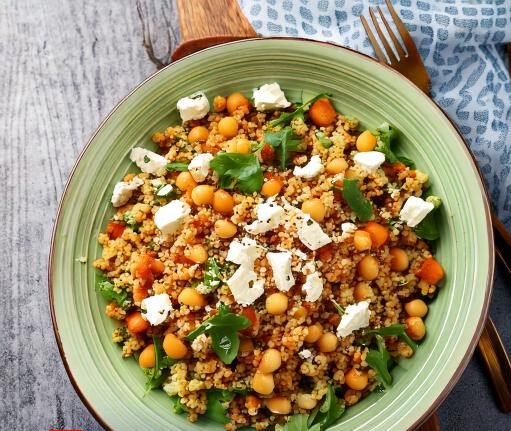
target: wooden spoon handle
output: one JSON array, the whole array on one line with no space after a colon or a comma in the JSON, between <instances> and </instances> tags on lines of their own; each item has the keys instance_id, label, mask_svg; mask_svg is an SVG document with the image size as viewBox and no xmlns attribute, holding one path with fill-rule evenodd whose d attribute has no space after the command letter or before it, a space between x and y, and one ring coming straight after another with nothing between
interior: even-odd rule
<instances>
[{"instance_id":1,"label":"wooden spoon handle","mask_svg":"<svg viewBox=\"0 0 511 431\"><path fill-rule=\"evenodd\" d=\"M172 55L172 59L176 60L201 49L221 43L258 36L253 28L243 14L236 0L177 0L177 4L181 36L181 43L177 48Z\"/></svg>"}]
</instances>

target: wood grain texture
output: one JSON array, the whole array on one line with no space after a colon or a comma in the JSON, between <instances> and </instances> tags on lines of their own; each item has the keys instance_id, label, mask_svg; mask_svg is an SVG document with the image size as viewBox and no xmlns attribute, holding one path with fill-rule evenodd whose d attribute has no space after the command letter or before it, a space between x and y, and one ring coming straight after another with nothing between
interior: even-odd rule
<instances>
[{"instance_id":1,"label":"wood grain texture","mask_svg":"<svg viewBox=\"0 0 511 431\"><path fill-rule=\"evenodd\" d=\"M100 427L79 400L67 378L56 347L50 320L47 296L47 263L52 226L58 202L71 167L89 137L106 114L135 86L156 70L143 48L143 36L135 1L119 0L44 0L2 0L0 4L0 182L3 186L0 214L0 334L0 430L34 431L75 429L101 431ZM439 412L443 430L503 431L509 429L509 417L498 411L480 358L476 356ZM170 51L167 31L174 47L179 42L176 6L172 0L145 0L140 3L157 56L163 57ZM511 348L511 291L502 274L498 274L491 313L506 345Z\"/></svg>"}]
</instances>

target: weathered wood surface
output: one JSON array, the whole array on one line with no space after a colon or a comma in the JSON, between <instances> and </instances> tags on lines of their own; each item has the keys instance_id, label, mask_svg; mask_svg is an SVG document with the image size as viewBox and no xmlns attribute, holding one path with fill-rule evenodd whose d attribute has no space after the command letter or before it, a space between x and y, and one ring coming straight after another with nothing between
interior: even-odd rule
<instances>
[{"instance_id":1,"label":"weathered wood surface","mask_svg":"<svg viewBox=\"0 0 511 431\"><path fill-rule=\"evenodd\" d=\"M138 83L155 71L143 47L143 36L135 1L3 0L0 4L0 183L3 187L0 230L0 335L0 430L24 430L77 429L93 431L102 429L82 404L70 384L60 360L52 331L47 298L47 262L52 225L63 186L76 157L95 128L115 104ZM465 374L439 412L443 430L508 430L511 418L498 412L481 362L477 354ZM167 50L167 29L173 46L177 44L177 16L173 1L144 0L142 8L160 58ZM506 343L510 347L511 325L511 289L505 285L501 274L494 297L492 315Z\"/></svg>"}]
</instances>

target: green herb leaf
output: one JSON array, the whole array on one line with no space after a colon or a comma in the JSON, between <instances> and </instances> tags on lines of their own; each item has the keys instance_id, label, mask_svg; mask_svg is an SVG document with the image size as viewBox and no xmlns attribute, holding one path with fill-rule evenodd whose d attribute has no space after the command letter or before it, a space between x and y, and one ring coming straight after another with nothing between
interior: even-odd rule
<instances>
[{"instance_id":1,"label":"green herb leaf","mask_svg":"<svg viewBox=\"0 0 511 431\"><path fill-rule=\"evenodd\" d=\"M133 215L132 211L129 210L125 212L123 216L123 220L127 226L131 228L134 232L138 232L140 225L136 220Z\"/></svg>"},{"instance_id":2,"label":"green herb leaf","mask_svg":"<svg viewBox=\"0 0 511 431\"><path fill-rule=\"evenodd\" d=\"M372 205L370 201L366 198L360 190L358 186L358 179L344 179L343 184L343 195L348 205L355 213L358 218L362 221L367 221L371 219L372 215Z\"/></svg>"},{"instance_id":3,"label":"green herb leaf","mask_svg":"<svg viewBox=\"0 0 511 431\"><path fill-rule=\"evenodd\" d=\"M117 292L114 288L114 284L110 282L108 278L104 274L100 273L96 273L95 282L95 287L96 291L102 295L107 301L111 302L113 301L117 303L122 309L126 310L130 308L132 304L132 300L131 299L126 291Z\"/></svg>"},{"instance_id":4,"label":"green herb leaf","mask_svg":"<svg viewBox=\"0 0 511 431\"><path fill-rule=\"evenodd\" d=\"M144 155L144 163L149 163L151 160L147 155Z\"/></svg>"},{"instance_id":5,"label":"green herb leaf","mask_svg":"<svg viewBox=\"0 0 511 431\"><path fill-rule=\"evenodd\" d=\"M392 383L392 377L389 371L389 367L392 363L392 359L385 346L385 343L383 337L379 335L374 336L376 339L378 350L370 349L367 354L366 358L366 362L374 369L377 374L377 378L383 383L385 387L389 387Z\"/></svg>"},{"instance_id":6,"label":"green herb leaf","mask_svg":"<svg viewBox=\"0 0 511 431\"><path fill-rule=\"evenodd\" d=\"M324 133L320 131L318 131L317 133L316 131L316 136L319 141L325 149L326 149L330 148L333 144L332 140L327 137L326 137Z\"/></svg>"},{"instance_id":7,"label":"green herb leaf","mask_svg":"<svg viewBox=\"0 0 511 431\"><path fill-rule=\"evenodd\" d=\"M214 258L210 257L207 261L204 274L204 279L203 283L207 288L210 293L215 290L221 285L222 281L222 277L219 266Z\"/></svg>"},{"instance_id":8,"label":"green herb leaf","mask_svg":"<svg viewBox=\"0 0 511 431\"><path fill-rule=\"evenodd\" d=\"M168 373L164 371L169 368L177 362L170 357L164 357L163 352L161 339L159 337L153 336L153 340L155 356L155 364L153 368L143 369L147 379L145 386L145 395L153 389L160 388L166 379Z\"/></svg>"},{"instance_id":9,"label":"green herb leaf","mask_svg":"<svg viewBox=\"0 0 511 431\"><path fill-rule=\"evenodd\" d=\"M308 422L309 430L314 429L313 427L316 426L318 430L324 430L328 427L333 424L342 416L345 411L345 403L336 397L334 389L332 385L329 385L325 399L320 407L315 409L309 418Z\"/></svg>"},{"instance_id":10,"label":"green herb leaf","mask_svg":"<svg viewBox=\"0 0 511 431\"><path fill-rule=\"evenodd\" d=\"M180 402L180 397L176 395L170 397L171 399L174 403L174 413L179 414L181 414L187 411L186 407Z\"/></svg>"},{"instance_id":11,"label":"green herb leaf","mask_svg":"<svg viewBox=\"0 0 511 431\"><path fill-rule=\"evenodd\" d=\"M391 147L392 142L397 136L396 130L389 123L384 123L371 133L376 136L379 142L379 144L376 149L376 150L381 152L385 154L386 162L391 163L396 163L400 162L409 167L415 170L415 164L412 160L407 158L403 156L399 156L394 153Z\"/></svg>"},{"instance_id":12,"label":"green herb leaf","mask_svg":"<svg viewBox=\"0 0 511 431\"><path fill-rule=\"evenodd\" d=\"M235 395L235 393L227 390L215 389L209 389L207 392L207 408L205 416L214 421L223 424L227 424L229 420L227 413L228 409L228 405Z\"/></svg>"},{"instance_id":13,"label":"green herb leaf","mask_svg":"<svg viewBox=\"0 0 511 431\"><path fill-rule=\"evenodd\" d=\"M186 337L187 341L192 341L198 336L203 333L210 334L212 341L212 346L220 359L226 364L230 364L236 358L239 348L240 340L237 331L247 328L251 325L251 321L244 316L238 315L231 312L228 306L221 304L218 308L218 313L203 323Z\"/></svg>"},{"instance_id":14,"label":"green herb leaf","mask_svg":"<svg viewBox=\"0 0 511 431\"><path fill-rule=\"evenodd\" d=\"M210 163L211 168L215 170L219 176L219 186L222 188L232 189L236 184L243 193L250 194L254 192L259 192L263 183L263 174L257 156L253 154L223 153L218 153Z\"/></svg>"},{"instance_id":15,"label":"green herb leaf","mask_svg":"<svg viewBox=\"0 0 511 431\"><path fill-rule=\"evenodd\" d=\"M335 307L337 312L342 316L344 313L345 315L345 310L338 302L333 299L330 301L332 301Z\"/></svg>"},{"instance_id":16,"label":"green herb leaf","mask_svg":"<svg viewBox=\"0 0 511 431\"><path fill-rule=\"evenodd\" d=\"M309 429L307 422L310 415L304 414L296 414L291 416L284 426L281 427L281 431L308 431Z\"/></svg>"},{"instance_id":17,"label":"green herb leaf","mask_svg":"<svg viewBox=\"0 0 511 431\"><path fill-rule=\"evenodd\" d=\"M184 171L188 170L188 167L189 163L188 162L184 162L176 161L177 162L172 162L167 164L166 167L167 171Z\"/></svg>"},{"instance_id":18,"label":"green herb leaf","mask_svg":"<svg viewBox=\"0 0 511 431\"><path fill-rule=\"evenodd\" d=\"M331 94L325 93L321 93L308 101L300 105L292 112L284 113L278 118L269 122L269 127L275 127L282 124L287 124L294 118L304 118L304 114L315 101L322 98L329 98Z\"/></svg>"},{"instance_id":19,"label":"green herb leaf","mask_svg":"<svg viewBox=\"0 0 511 431\"><path fill-rule=\"evenodd\" d=\"M387 327L380 328L376 329L369 329L364 330L364 334L376 334L382 336L397 336L407 343L415 352L419 346L415 341L410 338L406 332L405 325L401 324L395 324Z\"/></svg>"},{"instance_id":20,"label":"green herb leaf","mask_svg":"<svg viewBox=\"0 0 511 431\"><path fill-rule=\"evenodd\" d=\"M433 203L435 207L414 229L414 231L418 237L432 241L438 239L440 235L438 229L436 221L436 211L441 204L441 199L436 196L430 196L426 198L426 201Z\"/></svg>"},{"instance_id":21,"label":"green herb leaf","mask_svg":"<svg viewBox=\"0 0 511 431\"><path fill-rule=\"evenodd\" d=\"M264 141L270 145L275 149L276 158L280 161L280 169L285 170L287 165L290 163L290 157L291 153L300 151L299 147L302 142L302 139L294 133L293 129L289 126L277 132L265 132L264 137Z\"/></svg>"}]
</instances>

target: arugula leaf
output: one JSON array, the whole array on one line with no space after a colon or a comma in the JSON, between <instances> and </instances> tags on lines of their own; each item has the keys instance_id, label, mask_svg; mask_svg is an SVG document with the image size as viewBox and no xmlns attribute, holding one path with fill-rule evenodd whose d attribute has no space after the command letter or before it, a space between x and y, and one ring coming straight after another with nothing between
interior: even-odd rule
<instances>
[{"instance_id":1,"label":"arugula leaf","mask_svg":"<svg viewBox=\"0 0 511 431\"><path fill-rule=\"evenodd\" d=\"M334 423L342 416L345 411L345 404L336 397L333 386L330 384L324 401L320 407L315 409L309 418L308 422L309 430L314 429L313 427L319 425L318 430L323 430L325 429Z\"/></svg>"},{"instance_id":2,"label":"arugula leaf","mask_svg":"<svg viewBox=\"0 0 511 431\"><path fill-rule=\"evenodd\" d=\"M171 399L174 403L174 409L173 407L174 413L179 414L183 413L187 411L186 407L180 402L180 397L176 395L174 395L170 397Z\"/></svg>"},{"instance_id":3,"label":"arugula leaf","mask_svg":"<svg viewBox=\"0 0 511 431\"><path fill-rule=\"evenodd\" d=\"M395 129L389 123L383 123L371 133L378 138L379 144L376 149L376 150L381 152L385 154L386 162L391 163L396 163L400 162L409 167L415 170L415 164L412 160L407 158L403 156L399 156L394 153L391 147L392 141L397 137L397 133Z\"/></svg>"},{"instance_id":4,"label":"arugula leaf","mask_svg":"<svg viewBox=\"0 0 511 431\"><path fill-rule=\"evenodd\" d=\"M215 170L219 176L219 184L221 188L232 189L236 184L243 193L250 194L254 192L259 192L263 183L263 174L257 156L253 154L223 153L218 153L210 163L210 167Z\"/></svg>"},{"instance_id":5,"label":"arugula leaf","mask_svg":"<svg viewBox=\"0 0 511 431\"><path fill-rule=\"evenodd\" d=\"M291 416L284 426L281 427L281 431L305 431L309 430L307 423L309 415L305 414L296 414Z\"/></svg>"},{"instance_id":6,"label":"arugula leaf","mask_svg":"<svg viewBox=\"0 0 511 431\"><path fill-rule=\"evenodd\" d=\"M126 291L118 292L114 290L114 284L110 282L108 278L104 274L100 273L96 273L95 282L95 290L103 296L107 301L111 302L113 301L117 303L122 309L126 310L130 308L132 304L131 299Z\"/></svg>"},{"instance_id":7,"label":"arugula leaf","mask_svg":"<svg viewBox=\"0 0 511 431\"><path fill-rule=\"evenodd\" d=\"M389 367L392 363L392 359L385 346L385 343L383 337L379 335L374 336L376 339L378 350L370 349L367 354L366 358L366 362L375 370L377 374L377 378L383 383L385 387L389 387L392 383L392 377L389 371Z\"/></svg>"},{"instance_id":8,"label":"arugula leaf","mask_svg":"<svg viewBox=\"0 0 511 431\"><path fill-rule=\"evenodd\" d=\"M358 179L344 179L343 184L343 195L349 207L354 211L358 218L362 221L368 221L372 216L372 205L370 201L363 195L358 186Z\"/></svg>"},{"instance_id":9,"label":"arugula leaf","mask_svg":"<svg viewBox=\"0 0 511 431\"><path fill-rule=\"evenodd\" d=\"M227 390L217 389L209 389L207 392L207 408L205 416L214 421L219 423L226 424L230 421L227 415L227 408L226 404L230 402L235 397L235 393Z\"/></svg>"},{"instance_id":10,"label":"arugula leaf","mask_svg":"<svg viewBox=\"0 0 511 431\"><path fill-rule=\"evenodd\" d=\"M418 237L432 241L438 239L440 235L437 227L435 214L437 210L441 204L441 199L436 196L430 196L425 200L432 203L436 206L414 229L414 231Z\"/></svg>"},{"instance_id":11,"label":"arugula leaf","mask_svg":"<svg viewBox=\"0 0 511 431\"><path fill-rule=\"evenodd\" d=\"M203 333L208 333L212 340L212 346L220 359L226 364L230 364L236 358L239 348L240 340L237 331L247 328L251 325L251 321L244 316L232 313L227 305L221 304L218 308L218 313L206 321L185 337L188 341L192 341L198 336Z\"/></svg>"},{"instance_id":12,"label":"arugula leaf","mask_svg":"<svg viewBox=\"0 0 511 431\"><path fill-rule=\"evenodd\" d=\"M418 348L418 344L408 336L405 329L405 325L401 324L395 324L387 327L380 328L376 329L367 329L363 331L364 335L369 334L376 334L382 336L397 336L407 343L415 352Z\"/></svg>"},{"instance_id":13,"label":"arugula leaf","mask_svg":"<svg viewBox=\"0 0 511 431\"><path fill-rule=\"evenodd\" d=\"M205 268L204 276L204 280L203 282L209 293L215 290L221 285L222 281L222 277L219 266L214 258L210 257L207 261Z\"/></svg>"},{"instance_id":14,"label":"arugula leaf","mask_svg":"<svg viewBox=\"0 0 511 431\"><path fill-rule=\"evenodd\" d=\"M159 337L153 336L153 340L155 356L155 364L153 368L144 369L144 372L147 378L147 381L145 385L145 395L153 389L160 388L167 377L167 373L164 372L165 369L169 368L177 362L169 357L163 357L162 341Z\"/></svg>"},{"instance_id":15,"label":"arugula leaf","mask_svg":"<svg viewBox=\"0 0 511 431\"><path fill-rule=\"evenodd\" d=\"M187 162L181 161L177 161L175 162L171 162L166 165L167 172L168 171L184 171L188 170L188 167L189 163Z\"/></svg>"},{"instance_id":16,"label":"arugula leaf","mask_svg":"<svg viewBox=\"0 0 511 431\"><path fill-rule=\"evenodd\" d=\"M332 140L327 137L326 137L324 133L320 131L318 131L317 133L316 131L316 136L319 141L325 149L326 149L330 148L333 144Z\"/></svg>"},{"instance_id":17,"label":"arugula leaf","mask_svg":"<svg viewBox=\"0 0 511 431\"><path fill-rule=\"evenodd\" d=\"M285 170L287 165L290 163L290 153L300 151L299 147L302 142L302 139L294 133L293 129L289 126L277 132L265 132L264 137L264 141L270 145L276 150L275 153L277 158L280 162L280 166L281 170Z\"/></svg>"},{"instance_id":18,"label":"arugula leaf","mask_svg":"<svg viewBox=\"0 0 511 431\"><path fill-rule=\"evenodd\" d=\"M304 114L315 101L322 98L326 98L330 97L330 93L321 93L314 97L308 101L300 105L292 112L283 113L280 117L276 119L269 122L269 127L275 127L282 124L286 124L290 122L294 118L304 118Z\"/></svg>"}]
</instances>

